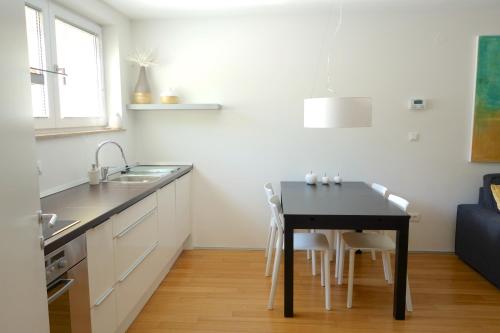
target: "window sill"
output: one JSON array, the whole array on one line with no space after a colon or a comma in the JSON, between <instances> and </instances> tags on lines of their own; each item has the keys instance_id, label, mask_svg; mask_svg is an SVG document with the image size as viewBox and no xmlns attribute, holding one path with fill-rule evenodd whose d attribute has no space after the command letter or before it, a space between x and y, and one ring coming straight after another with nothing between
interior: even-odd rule
<instances>
[{"instance_id":1,"label":"window sill","mask_svg":"<svg viewBox=\"0 0 500 333\"><path fill-rule=\"evenodd\" d=\"M59 129L53 130L35 130L35 139L38 140L67 137L76 136L97 134L113 132L121 132L126 130L123 128L93 128L91 129L73 129L57 130Z\"/></svg>"}]
</instances>

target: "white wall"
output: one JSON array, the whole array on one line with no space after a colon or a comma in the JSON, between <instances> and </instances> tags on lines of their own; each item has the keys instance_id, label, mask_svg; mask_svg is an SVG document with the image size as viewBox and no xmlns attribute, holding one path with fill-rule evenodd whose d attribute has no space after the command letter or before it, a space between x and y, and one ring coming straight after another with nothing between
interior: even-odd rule
<instances>
[{"instance_id":1,"label":"white wall","mask_svg":"<svg viewBox=\"0 0 500 333\"><path fill-rule=\"evenodd\" d=\"M131 116L137 134L134 139L138 160L191 160L196 168L194 180L194 244L198 246L263 247L268 225L268 215L262 185L271 180L277 188L280 180L301 180L308 170L332 175L339 171L346 180L376 181L412 201L411 210L422 213L421 223L411 225L411 250L453 251L456 204L476 202L483 174L500 171L500 164L472 164L468 162L474 73L475 41L476 34L500 34L499 6L483 9L438 7L427 10L396 8L344 11L344 24L338 38L339 46L333 73L337 94L341 96L373 96L373 127L364 129L333 129L319 130L303 128L303 98L309 97L318 59L322 61L321 76L315 96L326 96L325 56L319 53L325 25L326 11L282 14L169 19L162 21L137 21L132 24L134 47L157 48L160 65L152 69L151 76L155 95L170 86L177 86L185 102L216 102L224 105L223 111L177 111L136 112ZM426 111L412 112L406 109L409 97L427 97L430 107ZM422 139L414 144L407 141L408 131L419 131ZM131 75L131 86L135 83L136 75Z\"/></svg>"},{"instance_id":2,"label":"white wall","mask_svg":"<svg viewBox=\"0 0 500 333\"><path fill-rule=\"evenodd\" d=\"M63 186L75 184L87 178L87 172L95 159L94 154L99 142L110 139L116 140L123 146L129 161L135 161L131 143L132 131L125 107L129 97L128 86L128 70L130 66L125 59L129 55L130 39L130 22L127 18L110 7L97 0L86 1L70 0L59 0L58 3L94 21L103 27L103 54L104 62L107 112L111 115L118 113L122 114L124 126L128 131L122 132L114 132L105 134L89 135L51 139L39 139L36 144L37 156L42 168L42 174L39 178L41 195ZM103 165L120 166L124 164L116 147L104 148L101 154Z\"/></svg>"}]
</instances>

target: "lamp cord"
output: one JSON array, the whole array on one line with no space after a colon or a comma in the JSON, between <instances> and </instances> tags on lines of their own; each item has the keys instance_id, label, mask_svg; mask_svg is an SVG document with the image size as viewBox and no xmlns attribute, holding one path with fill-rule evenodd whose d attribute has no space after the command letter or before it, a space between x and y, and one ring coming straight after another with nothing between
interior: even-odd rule
<instances>
[{"instance_id":1,"label":"lamp cord","mask_svg":"<svg viewBox=\"0 0 500 333\"><path fill-rule=\"evenodd\" d=\"M331 69L334 63L332 54L333 48L336 44L336 39L337 35L341 28L343 19L343 4L342 0L340 0L339 5L339 15L332 39L333 46L328 49L327 56L327 90L333 93L334 91L332 84L333 80L332 81ZM331 15L327 21L324 32L323 37L323 42L318 57L316 69L313 84L311 89L310 96L312 98L314 94L317 84L320 71L320 60L325 50L327 44L327 40L328 32L330 27L330 23L333 19L335 15L335 2L334 0Z\"/></svg>"}]
</instances>

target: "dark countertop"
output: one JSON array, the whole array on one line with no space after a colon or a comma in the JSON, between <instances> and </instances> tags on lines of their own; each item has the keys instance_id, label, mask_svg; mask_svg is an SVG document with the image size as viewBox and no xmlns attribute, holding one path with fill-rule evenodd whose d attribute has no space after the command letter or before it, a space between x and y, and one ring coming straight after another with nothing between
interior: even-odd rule
<instances>
[{"instance_id":1,"label":"dark countertop","mask_svg":"<svg viewBox=\"0 0 500 333\"><path fill-rule=\"evenodd\" d=\"M172 174L166 176L157 181L143 184L125 184L109 182L91 186L87 183L47 196L41 199L41 206L44 213L54 213L58 215L58 219L68 219L81 220L78 224L46 240L44 252L47 254L55 250L62 245L86 232L107 220L112 216L124 210L178 178L184 175L193 169L192 165L179 165L180 170Z\"/></svg>"}]
</instances>

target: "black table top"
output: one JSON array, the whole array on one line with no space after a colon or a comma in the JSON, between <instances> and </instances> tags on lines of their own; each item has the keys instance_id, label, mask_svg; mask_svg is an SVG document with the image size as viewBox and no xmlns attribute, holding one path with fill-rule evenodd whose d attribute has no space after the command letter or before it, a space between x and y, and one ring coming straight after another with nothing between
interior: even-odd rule
<instances>
[{"instance_id":1,"label":"black table top","mask_svg":"<svg viewBox=\"0 0 500 333\"><path fill-rule=\"evenodd\" d=\"M339 185L334 184L326 185L319 184L315 185L308 185L304 182L295 182L283 181L281 184L281 193L284 215L329 216L327 215L346 216L409 216L396 205L392 203L375 191L368 184L361 182L344 182Z\"/></svg>"}]
</instances>

